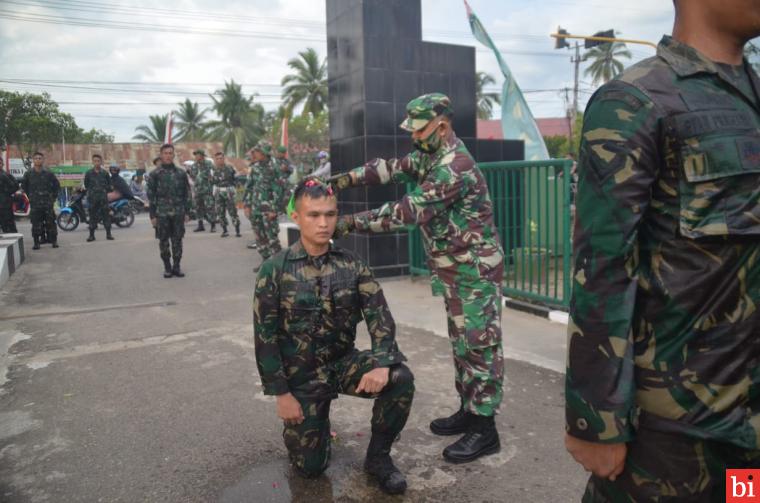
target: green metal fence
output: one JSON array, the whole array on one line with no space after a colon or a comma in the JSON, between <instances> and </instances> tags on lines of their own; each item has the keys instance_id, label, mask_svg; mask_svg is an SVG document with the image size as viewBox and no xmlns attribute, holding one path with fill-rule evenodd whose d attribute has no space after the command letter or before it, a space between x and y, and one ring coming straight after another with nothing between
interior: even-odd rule
<instances>
[{"instance_id":1,"label":"green metal fence","mask_svg":"<svg viewBox=\"0 0 760 503\"><path fill-rule=\"evenodd\" d=\"M571 244L570 181L572 160L555 159L546 161L518 161L483 163L479 165L486 179L494 208L494 219L505 254L504 294L512 297L521 298L556 307L567 308L569 304L571 265ZM430 274L426 267L426 258L419 229L410 232L409 241L410 273L414 275Z\"/></svg>"}]
</instances>

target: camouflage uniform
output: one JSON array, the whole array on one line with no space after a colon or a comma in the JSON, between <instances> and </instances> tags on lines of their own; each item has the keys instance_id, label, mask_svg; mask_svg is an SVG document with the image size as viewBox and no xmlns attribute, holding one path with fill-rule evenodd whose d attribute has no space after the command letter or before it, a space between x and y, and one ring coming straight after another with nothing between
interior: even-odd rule
<instances>
[{"instance_id":1,"label":"camouflage uniform","mask_svg":"<svg viewBox=\"0 0 760 503\"><path fill-rule=\"evenodd\" d=\"M93 168L86 173L84 179L84 184L87 194L89 209L89 228L93 233L97 228L98 221L102 221L104 228L110 232L111 225L107 194L112 191L111 176L106 170L102 169L97 171Z\"/></svg>"},{"instance_id":2,"label":"camouflage uniform","mask_svg":"<svg viewBox=\"0 0 760 503\"><path fill-rule=\"evenodd\" d=\"M281 179L281 183L283 194L282 201L288 201L291 197L293 188L290 184L290 178L295 169L293 163L287 158L277 158L275 162L277 163Z\"/></svg>"},{"instance_id":3,"label":"camouflage uniform","mask_svg":"<svg viewBox=\"0 0 760 503\"><path fill-rule=\"evenodd\" d=\"M228 224L227 213L229 213L231 221L236 228L239 228L240 224L235 198L236 194L235 184L236 170L230 165L225 165L224 167L214 170L213 187L218 219L223 227L226 228Z\"/></svg>"},{"instance_id":4,"label":"camouflage uniform","mask_svg":"<svg viewBox=\"0 0 760 503\"><path fill-rule=\"evenodd\" d=\"M575 263L566 383L566 417L568 434L586 441L609 443L631 442L626 470L616 482L591 478L585 501L657 501L653 493L672 496L691 494L695 501L718 501L726 467L758 466L760 455L760 346L758 340L760 288L760 81L745 61L744 81L687 46L665 36L659 46L657 56L638 63L596 92L586 110L580 158L576 224L574 237Z\"/></svg>"},{"instance_id":5,"label":"camouflage uniform","mask_svg":"<svg viewBox=\"0 0 760 503\"><path fill-rule=\"evenodd\" d=\"M19 188L19 184L14 177L5 171L0 166L0 231L6 233L17 233L13 211L13 196Z\"/></svg>"},{"instance_id":6,"label":"camouflage uniform","mask_svg":"<svg viewBox=\"0 0 760 503\"><path fill-rule=\"evenodd\" d=\"M56 217L54 209L54 205L60 191L60 183L54 174L43 167L38 173L34 168L25 171L21 185L23 190L27 195L30 201L30 218L32 225L32 234L35 240L39 240L45 231L48 242L57 243Z\"/></svg>"},{"instance_id":7,"label":"camouflage uniform","mask_svg":"<svg viewBox=\"0 0 760 503\"><path fill-rule=\"evenodd\" d=\"M427 254L433 293L444 297L455 367L455 385L464 409L478 416L494 416L502 400L503 360L501 337L501 283L503 275L503 254L493 220L493 209L485 179L464 144L452 133L435 153L427 154L416 151L401 159L375 159L353 170L359 185L415 182L418 186L399 201L386 203L376 209L353 215L355 231L376 233L392 232L419 225ZM410 117L414 117L415 106L431 112L430 98L443 95L426 95L408 104ZM415 120L429 122L434 116L416 115L417 119L409 119L402 127L418 126L407 123Z\"/></svg>"},{"instance_id":8,"label":"camouflage uniform","mask_svg":"<svg viewBox=\"0 0 760 503\"><path fill-rule=\"evenodd\" d=\"M252 163L244 197L244 204L251 207L251 214L250 219L256 235L257 248L263 259L267 259L280 251L281 247L279 239L279 223L277 219L272 220L264 214L269 213L284 213L284 207L287 201L283 200L285 194L283 180L278 173L279 169L269 156L272 147L266 142L259 142L256 148L267 155L266 160Z\"/></svg>"},{"instance_id":9,"label":"camouflage uniform","mask_svg":"<svg viewBox=\"0 0 760 503\"><path fill-rule=\"evenodd\" d=\"M185 231L185 217L191 209L190 188L187 172L178 168L173 163L169 165L161 165L149 175L147 184L150 218L157 218L156 235L159 240L160 257L166 262L172 256L177 263L181 259L183 252L183 245L182 241Z\"/></svg>"},{"instance_id":10,"label":"camouflage uniform","mask_svg":"<svg viewBox=\"0 0 760 503\"><path fill-rule=\"evenodd\" d=\"M191 177L194 183L194 197L195 215L200 225L205 218L212 226L217 222L215 203L213 192L214 171L212 162L204 158L204 162L195 162L192 166L190 172Z\"/></svg>"},{"instance_id":11,"label":"camouflage uniform","mask_svg":"<svg viewBox=\"0 0 760 503\"><path fill-rule=\"evenodd\" d=\"M404 427L411 407L414 391L413 376L401 362L406 361L395 341L395 325L381 289L367 266L350 252L333 247L321 257L309 257L300 241L264 262L257 277L254 300L254 324L256 360L265 395L278 395L291 392L301 404L305 419L300 425L285 425L283 436L291 461L304 475L318 475L327 467L330 455L330 432L329 409L331 401L342 394L376 399L373 410L372 432L396 437ZM398 375L377 395L355 392L356 388L364 374L377 367L392 367L391 376ZM356 326L364 316L372 342L372 351L360 351L355 348Z\"/></svg>"}]
</instances>

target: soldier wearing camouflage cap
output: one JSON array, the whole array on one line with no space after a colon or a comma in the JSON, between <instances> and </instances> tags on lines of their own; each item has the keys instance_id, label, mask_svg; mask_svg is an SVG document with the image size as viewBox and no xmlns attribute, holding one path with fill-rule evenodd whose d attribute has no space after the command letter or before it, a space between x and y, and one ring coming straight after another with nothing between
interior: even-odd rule
<instances>
[{"instance_id":1,"label":"soldier wearing camouflage cap","mask_svg":"<svg viewBox=\"0 0 760 503\"><path fill-rule=\"evenodd\" d=\"M760 199L760 77L742 57L742 45L760 34L760 9L756 0L676 0L676 22L672 38L667 36L660 42L656 56L638 63L601 88L592 97L586 110L580 152L574 251L575 264L566 381L566 444L569 451L591 474L583 502L726 501L726 468L758 468L760 462Z\"/></svg>"},{"instance_id":2,"label":"soldier wearing camouflage cap","mask_svg":"<svg viewBox=\"0 0 760 503\"><path fill-rule=\"evenodd\" d=\"M503 359L501 340L501 295L504 257L493 219L493 209L485 180L471 155L452 129L453 108L448 97L438 92L417 97L407 105L407 117L400 127L412 133L415 151L401 159L375 159L358 168L331 178L331 183L341 189L358 185L416 182L418 186L399 201L387 203L376 209L340 218L337 235L344 235L353 230L360 232L394 232L415 225L420 227L428 257L433 293L444 297L455 367L455 386L460 398L460 409L452 416L434 420L429 427L434 433L442 435L465 434L442 453L447 461L457 463L468 462L501 449L494 419L502 399Z\"/></svg>"},{"instance_id":3,"label":"soldier wearing camouflage cap","mask_svg":"<svg viewBox=\"0 0 760 503\"><path fill-rule=\"evenodd\" d=\"M195 157L195 161L190 170L190 176L194 183L194 200L197 220L198 224L194 232L200 232L205 231L204 222L205 218L210 224L210 232L216 232L216 205L213 193L213 186L214 176L213 163L207 159L203 149L197 149L192 153Z\"/></svg>"}]
</instances>

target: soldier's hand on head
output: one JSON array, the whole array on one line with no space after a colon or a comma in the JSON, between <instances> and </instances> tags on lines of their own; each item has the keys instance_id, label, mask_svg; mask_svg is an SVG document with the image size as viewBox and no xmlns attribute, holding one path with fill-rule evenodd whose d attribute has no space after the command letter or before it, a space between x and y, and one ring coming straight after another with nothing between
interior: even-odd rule
<instances>
[{"instance_id":1,"label":"soldier's hand on head","mask_svg":"<svg viewBox=\"0 0 760 503\"><path fill-rule=\"evenodd\" d=\"M277 414L287 425L296 425L302 423L305 418L300 404L296 398L289 392L288 393L277 395Z\"/></svg>"},{"instance_id":2,"label":"soldier's hand on head","mask_svg":"<svg viewBox=\"0 0 760 503\"><path fill-rule=\"evenodd\" d=\"M623 443L606 444L582 440L567 434L566 433L565 440L566 448L576 461L583 466L586 471L592 472L596 476L614 481L623 471L625 467L625 460L627 452L627 445Z\"/></svg>"},{"instance_id":3,"label":"soldier's hand on head","mask_svg":"<svg viewBox=\"0 0 760 503\"><path fill-rule=\"evenodd\" d=\"M389 376L389 367L378 367L364 374L359 384L356 389L357 394L363 392L369 394L375 394L381 392L388 382Z\"/></svg>"},{"instance_id":4,"label":"soldier's hand on head","mask_svg":"<svg viewBox=\"0 0 760 503\"><path fill-rule=\"evenodd\" d=\"M334 239L338 239L346 236L355 229L355 221L353 215L345 215L338 218L333 236Z\"/></svg>"},{"instance_id":5,"label":"soldier's hand on head","mask_svg":"<svg viewBox=\"0 0 760 503\"><path fill-rule=\"evenodd\" d=\"M351 173L347 172L332 176L328 179L328 183L332 186L334 190L338 191L343 189L348 188L354 185L354 179Z\"/></svg>"}]
</instances>

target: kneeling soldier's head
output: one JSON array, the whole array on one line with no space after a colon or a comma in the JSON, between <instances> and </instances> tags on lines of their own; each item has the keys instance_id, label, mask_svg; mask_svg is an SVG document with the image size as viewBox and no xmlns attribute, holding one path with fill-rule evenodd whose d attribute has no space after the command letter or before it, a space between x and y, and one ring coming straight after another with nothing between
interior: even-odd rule
<instances>
[{"instance_id":1,"label":"kneeling soldier's head","mask_svg":"<svg viewBox=\"0 0 760 503\"><path fill-rule=\"evenodd\" d=\"M288 207L288 214L299 227L302 242L318 246L327 245L334 234L338 216L337 200L330 186L315 178L302 180L296 187Z\"/></svg>"}]
</instances>

